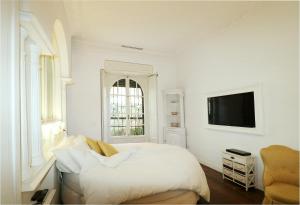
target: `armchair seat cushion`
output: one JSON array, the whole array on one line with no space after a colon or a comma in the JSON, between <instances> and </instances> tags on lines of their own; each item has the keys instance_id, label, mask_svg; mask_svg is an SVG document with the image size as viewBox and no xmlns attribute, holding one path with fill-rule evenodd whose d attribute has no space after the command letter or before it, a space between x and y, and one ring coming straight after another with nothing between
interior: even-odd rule
<instances>
[{"instance_id":1,"label":"armchair seat cushion","mask_svg":"<svg viewBox=\"0 0 300 205\"><path fill-rule=\"evenodd\" d=\"M270 198L278 202L284 203L295 204L299 204L299 186L289 184L281 183L280 183L277 182L265 187L265 195Z\"/></svg>"}]
</instances>

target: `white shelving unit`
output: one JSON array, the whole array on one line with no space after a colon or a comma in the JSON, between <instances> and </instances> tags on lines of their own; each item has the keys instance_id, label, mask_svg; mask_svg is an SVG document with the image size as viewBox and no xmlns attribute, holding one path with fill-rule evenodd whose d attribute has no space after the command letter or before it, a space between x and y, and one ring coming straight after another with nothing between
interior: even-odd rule
<instances>
[{"instance_id":1,"label":"white shelving unit","mask_svg":"<svg viewBox=\"0 0 300 205\"><path fill-rule=\"evenodd\" d=\"M186 148L186 134L184 120L184 94L182 90L178 89L173 89L175 90L168 90L164 91L165 110L166 126L164 129L164 143L176 145Z\"/></svg>"},{"instance_id":2,"label":"white shelving unit","mask_svg":"<svg viewBox=\"0 0 300 205\"><path fill-rule=\"evenodd\" d=\"M243 156L224 151L222 160L223 162L223 179L226 179L232 181L237 184L243 187L244 187L247 192L250 187L255 187L255 157L250 155L251 156Z\"/></svg>"}]
</instances>

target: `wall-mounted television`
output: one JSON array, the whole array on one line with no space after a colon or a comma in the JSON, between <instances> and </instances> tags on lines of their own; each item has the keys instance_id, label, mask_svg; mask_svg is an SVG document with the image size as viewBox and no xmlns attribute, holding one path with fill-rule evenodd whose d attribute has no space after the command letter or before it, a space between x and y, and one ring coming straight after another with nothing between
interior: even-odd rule
<instances>
[{"instance_id":1,"label":"wall-mounted television","mask_svg":"<svg viewBox=\"0 0 300 205\"><path fill-rule=\"evenodd\" d=\"M228 95L209 97L207 98L208 114L208 123L212 125L234 126L238 127L255 128L256 124L255 119L254 92L247 92L243 93L233 94Z\"/></svg>"}]
</instances>

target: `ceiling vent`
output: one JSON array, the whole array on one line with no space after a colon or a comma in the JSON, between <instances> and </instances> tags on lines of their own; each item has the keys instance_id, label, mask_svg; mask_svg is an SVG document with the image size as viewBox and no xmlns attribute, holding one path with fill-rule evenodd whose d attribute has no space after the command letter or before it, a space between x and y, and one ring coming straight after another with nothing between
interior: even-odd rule
<instances>
[{"instance_id":1,"label":"ceiling vent","mask_svg":"<svg viewBox=\"0 0 300 205\"><path fill-rule=\"evenodd\" d=\"M143 49L144 48L137 47L126 45L121 45L121 47L129 49L132 49L142 51Z\"/></svg>"}]
</instances>

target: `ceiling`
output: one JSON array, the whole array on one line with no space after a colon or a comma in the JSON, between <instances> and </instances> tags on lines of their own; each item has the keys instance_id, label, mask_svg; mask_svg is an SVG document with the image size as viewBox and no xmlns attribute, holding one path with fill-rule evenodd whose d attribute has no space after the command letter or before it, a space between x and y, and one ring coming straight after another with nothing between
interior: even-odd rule
<instances>
[{"instance_id":1,"label":"ceiling","mask_svg":"<svg viewBox=\"0 0 300 205\"><path fill-rule=\"evenodd\" d=\"M106 45L117 46L126 45L144 48L145 51L152 51L171 54L196 42L202 43L201 41L218 32L225 29L252 9L260 6L260 2L186 2L146 1L133 1L129 2L121 1L74 1L64 0L64 4L72 33L75 38L91 42L97 45Z\"/></svg>"}]
</instances>

